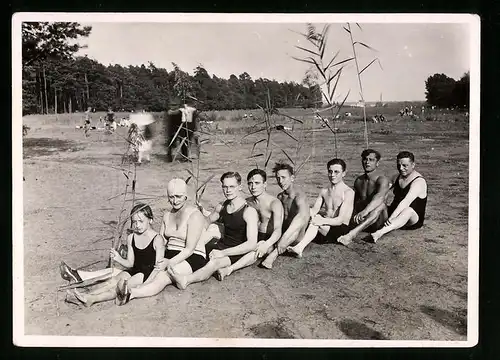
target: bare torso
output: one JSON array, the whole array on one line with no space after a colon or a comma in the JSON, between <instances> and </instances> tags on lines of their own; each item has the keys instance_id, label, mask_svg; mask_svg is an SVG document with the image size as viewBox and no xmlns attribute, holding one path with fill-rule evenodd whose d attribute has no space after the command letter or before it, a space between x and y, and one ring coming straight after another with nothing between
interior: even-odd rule
<instances>
[{"instance_id":1,"label":"bare torso","mask_svg":"<svg viewBox=\"0 0 500 360\"><path fill-rule=\"evenodd\" d=\"M377 182L380 176L384 176L378 172L373 172L368 174L364 174L360 176L356 179L354 184L355 192L355 212L362 211L371 201L373 197L376 193L377 187Z\"/></svg>"},{"instance_id":2,"label":"bare torso","mask_svg":"<svg viewBox=\"0 0 500 360\"><path fill-rule=\"evenodd\" d=\"M299 197L304 196L300 191L294 190L289 194L284 191L279 194L278 198L281 202L283 206L284 213L283 230L286 230L292 221L294 217L298 214L299 210L298 201Z\"/></svg>"},{"instance_id":3,"label":"bare torso","mask_svg":"<svg viewBox=\"0 0 500 360\"><path fill-rule=\"evenodd\" d=\"M259 221L258 232L270 235L273 231L273 222L272 203L277 200L275 197L267 193L264 193L257 198L252 196L246 199L247 203L251 206L257 210Z\"/></svg>"},{"instance_id":4,"label":"bare torso","mask_svg":"<svg viewBox=\"0 0 500 360\"><path fill-rule=\"evenodd\" d=\"M345 196L345 192L350 189L348 186L342 183L334 187L329 187L322 190L323 205L325 209L325 217L333 218L338 216L340 208L344 201Z\"/></svg>"}]
</instances>

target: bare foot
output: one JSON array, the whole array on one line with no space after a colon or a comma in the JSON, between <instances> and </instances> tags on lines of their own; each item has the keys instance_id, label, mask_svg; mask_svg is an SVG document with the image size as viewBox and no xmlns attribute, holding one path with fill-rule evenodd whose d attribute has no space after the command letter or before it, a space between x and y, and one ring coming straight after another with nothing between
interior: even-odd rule
<instances>
[{"instance_id":1,"label":"bare foot","mask_svg":"<svg viewBox=\"0 0 500 360\"><path fill-rule=\"evenodd\" d=\"M85 294L79 292L75 289L73 289L73 295L82 303L87 307L89 307L94 303L88 299Z\"/></svg>"},{"instance_id":2,"label":"bare foot","mask_svg":"<svg viewBox=\"0 0 500 360\"><path fill-rule=\"evenodd\" d=\"M380 238L382 236L380 235L376 232L373 233L368 236L368 240L372 240L370 242L376 243Z\"/></svg>"},{"instance_id":3,"label":"bare foot","mask_svg":"<svg viewBox=\"0 0 500 360\"><path fill-rule=\"evenodd\" d=\"M294 246L291 246L287 247L287 252L291 253L292 254L298 258L302 258L302 251L297 251Z\"/></svg>"},{"instance_id":4,"label":"bare foot","mask_svg":"<svg viewBox=\"0 0 500 360\"><path fill-rule=\"evenodd\" d=\"M119 306L120 306L124 305L130 301L130 297L131 293L127 280L123 279L120 279L117 284L116 289L116 293L115 304Z\"/></svg>"},{"instance_id":5,"label":"bare foot","mask_svg":"<svg viewBox=\"0 0 500 360\"><path fill-rule=\"evenodd\" d=\"M232 269L229 267L224 267L226 268L222 268L216 271L215 276L217 279L218 280L220 281L224 280L225 277L230 275L232 273Z\"/></svg>"},{"instance_id":6,"label":"bare foot","mask_svg":"<svg viewBox=\"0 0 500 360\"><path fill-rule=\"evenodd\" d=\"M353 240L353 237L346 234L347 235L340 236L337 240L337 241L345 246L349 245Z\"/></svg>"},{"instance_id":7,"label":"bare foot","mask_svg":"<svg viewBox=\"0 0 500 360\"><path fill-rule=\"evenodd\" d=\"M172 267L167 267L167 272L178 289L184 290L186 289L188 284L187 281L186 276L179 274L174 271Z\"/></svg>"},{"instance_id":8,"label":"bare foot","mask_svg":"<svg viewBox=\"0 0 500 360\"><path fill-rule=\"evenodd\" d=\"M265 260L261 262L260 266L267 269L272 269L273 265L274 259L269 260L269 255Z\"/></svg>"}]
</instances>

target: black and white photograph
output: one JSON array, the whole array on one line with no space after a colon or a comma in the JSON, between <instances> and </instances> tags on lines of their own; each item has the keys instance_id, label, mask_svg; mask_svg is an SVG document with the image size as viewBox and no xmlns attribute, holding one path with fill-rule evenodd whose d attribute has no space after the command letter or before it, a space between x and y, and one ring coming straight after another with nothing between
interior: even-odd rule
<instances>
[{"instance_id":1,"label":"black and white photograph","mask_svg":"<svg viewBox=\"0 0 500 360\"><path fill-rule=\"evenodd\" d=\"M109 347L472 347L478 342L479 244L479 109L480 19L473 14L261 14L133 13L15 13L12 20L13 164L13 342L17 346Z\"/></svg>"}]
</instances>

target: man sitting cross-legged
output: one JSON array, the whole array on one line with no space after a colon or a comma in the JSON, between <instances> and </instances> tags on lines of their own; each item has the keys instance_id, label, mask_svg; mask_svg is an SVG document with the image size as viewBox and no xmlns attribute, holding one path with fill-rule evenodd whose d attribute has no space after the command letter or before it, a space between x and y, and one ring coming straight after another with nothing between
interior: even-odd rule
<instances>
[{"instance_id":1,"label":"man sitting cross-legged","mask_svg":"<svg viewBox=\"0 0 500 360\"><path fill-rule=\"evenodd\" d=\"M357 235L362 231L372 232L377 230L382 227L388 216L385 200L390 189L390 180L378 170L379 163L381 156L378 151L371 149L366 149L361 153L362 163L364 174L357 177L354 183L355 196L354 205L354 216L352 220L353 229L346 234L338 238L338 242L347 245L352 242Z\"/></svg>"},{"instance_id":2,"label":"man sitting cross-legged","mask_svg":"<svg viewBox=\"0 0 500 360\"><path fill-rule=\"evenodd\" d=\"M397 156L397 166L399 174L394 177L393 181L391 181L394 194L394 199L388 210L389 217L382 228L374 232L370 236L372 241L377 242L382 236L391 231L401 228L407 230L413 230L422 227L424 220L427 201L427 185L425 180L419 172L415 171L414 155L410 152L406 151L402 151Z\"/></svg>"},{"instance_id":3,"label":"man sitting cross-legged","mask_svg":"<svg viewBox=\"0 0 500 360\"><path fill-rule=\"evenodd\" d=\"M344 161L340 159L332 159L327 163L328 175L330 182L330 186L321 190L319 195L311 211L311 222L304 236L297 245L286 249L300 258L306 246L317 237L319 241L329 243L336 242L339 237L346 234L349 229L348 225L352 215L354 203L354 191L344 183L343 179L346 174L346 165ZM318 214L323 204L325 208L324 216Z\"/></svg>"},{"instance_id":4,"label":"man sitting cross-legged","mask_svg":"<svg viewBox=\"0 0 500 360\"><path fill-rule=\"evenodd\" d=\"M288 246L294 244L303 237L307 228L310 217L309 211L309 207L307 203L306 195L294 185L295 176L293 167L289 164L278 162L273 169L279 186L283 191L277 197L282 203L284 211L284 217L281 237L273 250L264 260L260 265L265 268L271 269L276 258L285 252Z\"/></svg>"},{"instance_id":5,"label":"man sitting cross-legged","mask_svg":"<svg viewBox=\"0 0 500 360\"><path fill-rule=\"evenodd\" d=\"M245 200L241 195L241 177L239 173L235 172L228 172L222 175L221 180L223 193L227 200L217 206L214 212L209 215L208 219L211 224L220 219L224 227L224 234L220 240L215 244L215 248L206 246L210 261L205 266L191 274L187 275L180 273L173 267L168 266L167 271L171 278L179 289L185 289L189 284L206 280L213 274L220 269L225 268L235 263L249 252L255 250L257 244L258 222L258 215L256 210L248 205Z\"/></svg>"},{"instance_id":6,"label":"man sitting cross-legged","mask_svg":"<svg viewBox=\"0 0 500 360\"><path fill-rule=\"evenodd\" d=\"M225 268L220 269L216 274L218 279L222 280L234 271L253 264L260 258L268 254L274 249L274 245L280 238L282 233L283 215L283 207L281 202L275 197L266 192L267 180L267 176L265 171L261 169L253 169L247 175L248 188L252 196L246 199L248 204L256 209L259 217L258 242L256 250L247 254L235 263Z\"/></svg>"}]
</instances>

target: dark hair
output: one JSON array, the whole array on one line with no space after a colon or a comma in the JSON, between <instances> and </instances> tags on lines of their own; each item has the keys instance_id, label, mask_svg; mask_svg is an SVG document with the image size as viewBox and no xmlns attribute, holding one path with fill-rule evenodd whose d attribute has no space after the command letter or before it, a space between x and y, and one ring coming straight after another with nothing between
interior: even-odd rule
<instances>
[{"instance_id":1,"label":"dark hair","mask_svg":"<svg viewBox=\"0 0 500 360\"><path fill-rule=\"evenodd\" d=\"M277 162L273 168L273 172L275 175L278 171L282 170L286 170L288 171L290 175L294 175L294 170L292 166L284 162Z\"/></svg>"},{"instance_id":2,"label":"dark hair","mask_svg":"<svg viewBox=\"0 0 500 360\"><path fill-rule=\"evenodd\" d=\"M414 162L414 154L408 151L401 151L397 156L397 160L404 158L408 158L412 161L410 162Z\"/></svg>"},{"instance_id":3,"label":"dark hair","mask_svg":"<svg viewBox=\"0 0 500 360\"><path fill-rule=\"evenodd\" d=\"M153 214L152 210L150 206L142 203L137 203L132 209L130 214L132 218L132 216L138 213L142 213L143 214L149 219L153 219Z\"/></svg>"},{"instance_id":4,"label":"dark hair","mask_svg":"<svg viewBox=\"0 0 500 360\"><path fill-rule=\"evenodd\" d=\"M339 165L341 165L342 169L342 171L346 171L346 163L341 159L335 158L327 162L327 168L328 170L330 166L338 164Z\"/></svg>"},{"instance_id":5,"label":"dark hair","mask_svg":"<svg viewBox=\"0 0 500 360\"><path fill-rule=\"evenodd\" d=\"M377 151L373 149L365 149L361 154L361 158L364 159L370 155L370 154L374 153L378 162L381 158L381 154Z\"/></svg>"},{"instance_id":6,"label":"dark hair","mask_svg":"<svg viewBox=\"0 0 500 360\"><path fill-rule=\"evenodd\" d=\"M237 172L227 172L223 174L220 179L221 183L222 183L224 179L228 178L232 178L231 177L236 179L238 184L241 184L241 175Z\"/></svg>"},{"instance_id":7,"label":"dark hair","mask_svg":"<svg viewBox=\"0 0 500 360\"><path fill-rule=\"evenodd\" d=\"M249 181L252 177L256 175L260 175L263 179L264 183L265 182L267 181L267 175L265 171L261 169L254 169L250 171L247 176L247 181Z\"/></svg>"}]
</instances>

